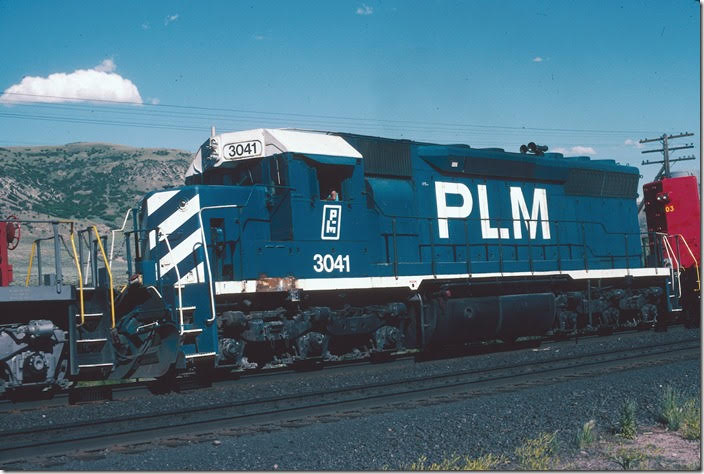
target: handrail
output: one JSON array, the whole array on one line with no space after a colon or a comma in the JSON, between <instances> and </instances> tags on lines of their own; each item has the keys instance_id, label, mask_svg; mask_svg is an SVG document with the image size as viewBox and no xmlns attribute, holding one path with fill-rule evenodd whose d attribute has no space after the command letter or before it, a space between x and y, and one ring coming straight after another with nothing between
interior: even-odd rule
<instances>
[{"instance_id":1,"label":"handrail","mask_svg":"<svg viewBox=\"0 0 704 474\"><path fill-rule=\"evenodd\" d=\"M41 237L34 240L32 244L28 266L27 276L25 280L25 286L28 286L31 278L31 270L33 266L33 261L35 256L38 256L38 264L39 268L38 279L38 285L41 285L41 251L37 252L36 251L41 241L55 241L57 238L61 240L67 253L71 257L71 252L66 245L64 237L59 234L49 237ZM32 220L22 219L20 223L41 223L64 224L69 224L72 226L76 223L73 221L56 221ZM56 260L61 258L57 253L54 257ZM0 219L0 223L5 220Z\"/></svg>"},{"instance_id":2,"label":"handrail","mask_svg":"<svg viewBox=\"0 0 704 474\"><path fill-rule=\"evenodd\" d=\"M28 266L27 275L25 282L25 286L29 286L29 285L31 274L32 265L35 254L36 247L37 245L37 241L35 240L32 244Z\"/></svg>"},{"instance_id":3,"label":"handrail","mask_svg":"<svg viewBox=\"0 0 704 474\"><path fill-rule=\"evenodd\" d=\"M109 261L112 265L114 247L115 237L115 232L119 232L124 231L129 215L133 212L133 208L129 208L124 218L122 226L118 229L111 229L111 239L110 254Z\"/></svg>"},{"instance_id":4,"label":"handrail","mask_svg":"<svg viewBox=\"0 0 704 474\"><path fill-rule=\"evenodd\" d=\"M571 242L563 243L559 242L540 244L544 247L549 248L561 248L578 247L588 250L590 255L598 259L604 259L608 257L613 257L626 259L640 256L640 254L630 253L628 254L612 256L607 254L596 253L591 245L581 243ZM481 241L472 243L466 243L466 237L464 241L455 241L444 243L438 243L436 240L433 244L430 241L426 242L418 243L418 246L423 248L432 246L446 248L460 248L464 246L473 247L500 246L498 238L496 242ZM515 241L509 244L512 248L528 249L536 245L530 239L525 243L516 243ZM381 236L393 237L393 232L382 232ZM397 233L396 236L416 236L419 234L403 234ZM457 260L455 262L462 262L465 260ZM558 252L558 261L560 255Z\"/></svg>"},{"instance_id":5,"label":"handrail","mask_svg":"<svg viewBox=\"0 0 704 474\"><path fill-rule=\"evenodd\" d=\"M674 269L672 263L674 262L676 265L678 289L678 293L677 298L681 297L681 283L679 278L680 274L680 267L679 262L674 255L674 251L671 246L669 242L667 234L661 234L663 241L663 245L667 254L668 259L670 262L670 266L672 278L672 286L674 291Z\"/></svg>"},{"instance_id":6,"label":"handrail","mask_svg":"<svg viewBox=\"0 0 704 474\"><path fill-rule=\"evenodd\" d=\"M0 218L0 222L18 222L23 224L26 223L38 223L51 224L55 223L60 224L70 224L76 221L56 219L51 220L41 219L14 219Z\"/></svg>"},{"instance_id":7,"label":"handrail","mask_svg":"<svg viewBox=\"0 0 704 474\"><path fill-rule=\"evenodd\" d=\"M87 258L85 262L84 273L84 284L88 284L88 273L92 266L93 253L90 247L90 229L87 229L85 232L87 231L88 236L84 237L80 231L79 234L79 246L83 246L84 241L88 252ZM95 282L96 276L92 274L92 285L95 286Z\"/></svg>"},{"instance_id":8,"label":"handrail","mask_svg":"<svg viewBox=\"0 0 704 474\"><path fill-rule=\"evenodd\" d=\"M605 234L618 235L623 234L632 235L636 235L641 233L623 232L612 232L607 229L603 221L568 219L547 219L547 223L553 223L557 224L561 223L584 224L598 225L601 226ZM508 221L509 223L522 222L528 223L533 222L540 223L543 219L531 219L500 217L491 217L485 218L473 216L468 216L459 220L467 220L473 222L480 222L487 221L491 224L495 221ZM420 220L431 219L446 219L436 216L401 215L394 215L385 213L374 199L372 203L375 209L381 216L389 218Z\"/></svg>"},{"instance_id":9,"label":"handrail","mask_svg":"<svg viewBox=\"0 0 704 474\"><path fill-rule=\"evenodd\" d=\"M206 210L229 208L239 208L244 206L234 204L232 205L222 205L201 207L198 212L199 223L204 251L205 257L206 269L208 273L208 286L210 291L210 295L212 316L205 322L212 323L216 317L215 302L215 297L213 287L212 274L208 254L207 243L204 230L203 231L202 212Z\"/></svg>"},{"instance_id":10,"label":"handrail","mask_svg":"<svg viewBox=\"0 0 704 474\"><path fill-rule=\"evenodd\" d=\"M80 264L77 254L74 238L74 225L72 222L70 229L70 239L72 247L73 253L74 261L76 265L79 287L79 294L80 310L81 324L82 326L85 322L84 299L82 275L81 271Z\"/></svg>"},{"instance_id":11,"label":"handrail","mask_svg":"<svg viewBox=\"0 0 704 474\"><path fill-rule=\"evenodd\" d=\"M700 276L698 267L697 260L686 240L682 234L669 234L668 237L672 236L673 237L681 238L684 244L693 260L697 277L697 291L701 290Z\"/></svg>"},{"instance_id":12,"label":"handrail","mask_svg":"<svg viewBox=\"0 0 704 474\"><path fill-rule=\"evenodd\" d=\"M111 304L111 318L112 328L115 328L115 313L114 300L113 283L113 279L110 267L107 256L102 243L102 240L98 231L97 226L93 225L92 227L96 236L97 242L104 260L105 267L108 274L109 280L109 289Z\"/></svg>"},{"instance_id":13,"label":"handrail","mask_svg":"<svg viewBox=\"0 0 704 474\"><path fill-rule=\"evenodd\" d=\"M171 258L172 267L175 269L176 275L177 280L175 286L178 292L179 302L178 306L180 326L179 330L179 334L182 335L184 330L183 306L182 291L182 285L180 282L181 279L179 270L177 265L172 254L172 249L170 243L168 239L168 235L164 233L157 227L157 233L164 238L167 246L168 252Z\"/></svg>"}]
</instances>

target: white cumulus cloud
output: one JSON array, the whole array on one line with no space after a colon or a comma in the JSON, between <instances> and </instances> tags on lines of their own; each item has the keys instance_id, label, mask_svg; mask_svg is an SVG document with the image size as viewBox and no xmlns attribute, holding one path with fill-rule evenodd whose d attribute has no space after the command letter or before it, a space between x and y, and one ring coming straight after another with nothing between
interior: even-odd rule
<instances>
[{"instance_id":1,"label":"white cumulus cloud","mask_svg":"<svg viewBox=\"0 0 704 474\"><path fill-rule=\"evenodd\" d=\"M537 57L534 57L532 61L535 62L543 62L543 58L539 56L535 56Z\"/></svg>"},{"instance_id":2,"label":"white cumulus cloud","mask_svg":"<svg viewBox=\"0 0 704 474\"><path fill-rule=\"evenodd\" d=\"M168 25L173 22L174 22L179 19L179 14L175 14L166 16L164 21L164 25Z\"/></svg>"},{"instance_id":3,"label":"white cumulus cloud","mask_svg":"<svg viewBox=\"0 0 704 474\"><path fill-rule=\"evenodd\" d=\"M644 147L644 144L640 143L637 141L630 139L626 139L624 143L624 145L628 146L632 146L638 149L640 149Z\"/></svg>"},{"instance_id":4,"label":"white cumulus cloud","mask_svg":"<svg viewBox=\"0 0 704 474\"><path fill-rule=\"evenodd\" d=\"M99 65L94 68L95 71L102 72L108 72L106 73L114 72L116 69L116 63L115 65L113 58L109 58L104 60Z\"/></svg>"},{"instance_id":5,"label":"white cumulus cloud","mask_svg":"<svg viewBox=\"0 0 704 474\"><path fill-rule=\"evenodd\" d=\"M141 104L143 102L137 86L131 81L114 72L117 68L114 60L110 58L104 60L98 65L90 69L79 69L70 73L54 73L46 77L26 76L18 83L7 88L0 97L0 104L11 104L35 102L47 102L52 103L90 101L109 101L135 103Z\"/></svg>"},{"instance_id":6,"label":"white cumulus cloud","mask_svg":"<svg viewBox=\"0 0 704 474\"><path fill-rule=\"evenodd\" d=\"M362 6L357 8L356 13L358 15L372 15L373 13L373 8L365 4L362 4Z\"/></svg>"},{"instance_id":7,"label":"white cumulus cloud","mask_svg":"<svg viewBox=\"0 0 704 474\"><path fill-rule=\"evenodd\" d=\"M569 148L560 147L556 147L548 151L552 152L561 153L565 155L572 154L578 154L582 155L586 154L589 155L593 155L598 154L593 147L585 146L573 146Z\"/></svg>"},{"instance_id":8,"label":"white cumulus cloud","mask_svg":"<svg viewBox=\"0 0 704 474\"><path fill-rule=\"evenodd\" d=\"M571 153L582 154L589 154L593 155L598 153L594 150L594 148L587 146L575 146L571 147Z\"/></svg>"}]
</instances>

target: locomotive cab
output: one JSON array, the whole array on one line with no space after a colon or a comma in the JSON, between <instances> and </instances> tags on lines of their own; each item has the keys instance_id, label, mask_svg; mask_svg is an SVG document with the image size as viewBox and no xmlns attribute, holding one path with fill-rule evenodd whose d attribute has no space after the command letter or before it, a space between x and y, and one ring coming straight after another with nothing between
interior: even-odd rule
<instances>
[{"instance_id":1,"label":"locomotive cab","mask_svg":"<svg viewBox=\"0 0 704 474\"><path fill-rule=\"evenodd\" d=\"M135 218L138 249L135 269L142 287L154 286L166 303L167 321L178 328L185 358L205 362L225 350L218 347L218 327L214 322L222 307L236 307L240 299L218 295L254 289L268 291L279 295L298 291L294 282L310 271L312 254L320 254L320 272L328 272L339 267L323 258L354 240L353 225L363 225L363 174L360 154L340 137L314 132L261 130L214 135L199 148L187 173L185 186L153 192L145 196ZM339 224L343 214L350 230L341 234ZM146 314L146 310L131 307L122 314ZM148 304L147 295L143 290L139 305ZM325 243L312 249L311 241ZM152 323L139 316L141 325ZM253 308L260 304L254 297ZM361 239L352 246L362 246ZM348 256L345 270L350 268ZM262 340L269 346L269 338Z\"/></svg>"}]
</instances>

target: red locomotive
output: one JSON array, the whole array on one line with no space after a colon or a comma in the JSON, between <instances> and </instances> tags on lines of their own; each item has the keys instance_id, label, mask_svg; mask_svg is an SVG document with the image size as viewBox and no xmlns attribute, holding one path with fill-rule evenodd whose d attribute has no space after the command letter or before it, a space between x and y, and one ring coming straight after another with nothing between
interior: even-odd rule
<instances>
[{"instance_id":1,"label":"red locomotive","mask_svg":"<svg viewBox=\"0 0 704 474\"><path fill-rule=\"evenodd\" d=\"M700 317L701 280L699 270L701 259L701 243L700 239L701 225L699 187L695 176L678 173L644 185L643 190L646 217L651 249L656 247L652 241L656 240L662 243L663 255L656 256L666 261L673 269L673 282L676 286L674 293L678 296L687 321L698 325Z\"/></svg>"}]
</instances>

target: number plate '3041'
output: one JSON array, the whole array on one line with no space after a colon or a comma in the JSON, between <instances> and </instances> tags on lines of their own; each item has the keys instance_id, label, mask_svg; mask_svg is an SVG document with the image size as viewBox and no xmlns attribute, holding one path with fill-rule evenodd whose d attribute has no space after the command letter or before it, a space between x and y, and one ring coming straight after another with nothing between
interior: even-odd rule
<instances>
[{"instance_id":1,"label":"number plate '3041'","mask_svg":"<svg viewBox=\"0 0 704 474\"><path fill-rule=\"evenodd\" d=\"M241 142L224 145L223 150L224 158L229 160L243 158L253 157L261 155L263 148L261 142L258 140L250 140L252 141Z\"/></svg>"},{"instance_id":2,"label":"number plate '3041'","mask_svg":"<svg viewBox=\"0 0 704 474\"><path fill-rule=\"evenodd\" d=\"M313 258L315 263L313 267L314 271L319 273L322 272L331 273L336 271L339 272L350 272L350 259L349 255L339 255L335 256L328 254L323 255L319 254L315 254Z\"/></svg>"}]
</instances>

